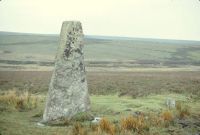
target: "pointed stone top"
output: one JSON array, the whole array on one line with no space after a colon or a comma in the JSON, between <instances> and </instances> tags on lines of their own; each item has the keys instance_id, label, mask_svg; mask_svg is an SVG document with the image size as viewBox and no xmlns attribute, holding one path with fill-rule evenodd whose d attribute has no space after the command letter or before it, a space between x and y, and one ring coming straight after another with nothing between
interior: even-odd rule
<instances>
[{"instance_id":1,"label":"pointed stone top","mask_svg":"<svg viewBox=\"0 0 200 135\"><path fill-rule=\"evenodd\" d=\"M78 23L82 23L80 21L76 20L72 20L70 21L63 21L63 23L71 23L69 22Z\"/></svg>"},{"instance_id":2,"label":"pointed stone top","mask_svg":"<svg viewBox=\"0 0 200 135\"><path fill-rule=\"evenodd\" d=\"M73 20L75 21L63 21L63 24L76 24L81 25L81 22L79 21Z\"/></svg>"}]
</instances>

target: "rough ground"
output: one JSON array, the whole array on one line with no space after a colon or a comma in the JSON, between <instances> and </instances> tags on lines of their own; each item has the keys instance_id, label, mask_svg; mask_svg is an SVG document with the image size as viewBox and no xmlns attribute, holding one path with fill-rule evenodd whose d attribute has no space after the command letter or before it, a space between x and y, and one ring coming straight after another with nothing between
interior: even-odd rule
<instances>
[{"instance_id":1,"label":"rough ground","mask_svg":"<svg viewBox=\"0 0 200 135\"><path fill-rule=\"evenodd\" d=\"M146 95L153 93L157 94L162 93L169 92L182 93L193 94L197 96L200 94L200 71L187 72L179 71L181 72L172 71L160 72L156 72L87 72L88 85L90 94L100 95L115 94L117 93L121 96L126 95L130 95L134 97ZM49 83L52 72L48 71L2 71L0 74L0 90L2 91L10 89L16 88L20 90L28 89L33 93L46 93L48 90Z\"/></svg>"},{"instance_id":2,"label":"rough ground","mask_svg":"<svg viewBox=\"0 0 200 135\"><path fill-rule=\"evenodd\" d=\"M200 103L199 95L200 87L200 72L178 72L172 71L174 72L88 72L87 75L89 86L91 102L91 113L95 116L104 117L114 123L119 124L121 118L131 115L137 112L150 113L158 114L169 109L165 105L166 98L170 97L186 105L188 110L190 111L190 115L183 119L178 119L177 112L173 113L174 116L173 123L166 127L164 126L151 126L147 132L147 134L159 134L166 135L170 134L177 135L187 135L189 134L194 135L200 132L200 107L199 109ZM19 135L28 134L39 135L37 134L46 135L60 135L69 134L74 125L65 126L67 125L48 127L38 127L36 123L42 119L42 114L44 109L45 97L47 93L49 81L51 76L51 72L37 71L32 72L28 71L8 71L6 72L0 72L0 86L1 92L12 90L22 91L27 90L39 97L38 107L32 110L19 111L5 110L5 108L0 107L0 133L3 135ZM78 120L84 125L88 125L89 121L82 121L82 117Z\"/></svg>"}]
</instances>

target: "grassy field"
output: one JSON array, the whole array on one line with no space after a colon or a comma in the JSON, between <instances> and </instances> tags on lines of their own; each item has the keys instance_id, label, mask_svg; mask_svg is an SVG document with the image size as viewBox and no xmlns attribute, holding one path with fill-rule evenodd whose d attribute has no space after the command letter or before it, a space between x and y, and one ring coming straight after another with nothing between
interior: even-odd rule
<instances>
[{"instance_id":1,"label":"grassy field","mask_svg":"<svg viewBox=\"0 0 200 135\"><path fill-rule=\"evenodd\" d=\"M172 134L179 134L183 135L200 133L200 97L199 89L200 87L200 72L119 72L88 72L87 74L91 103L91 111L88 113L105 119L104 124L108 122L109 132L100 125L94 125L88 120L87 115L83 114L76 116L73 120L57 124L53 126L38 126L37 123L42 119L43 109L44 111L45 98L47 93L51 72L37 71L8 71L6 72L0 72L0 84L1 93L4 93L9 90L20 92L29 91L29 93L33 94L32 97L37 98L37 107L31 108L22 107L17 104L13 106L12 104L7 105L3 104L5 102L5 98L0 97L0 133L3 135L17 135L30 134L37 135L35 134L62 135L67 134L71 135L80 134L82 135L87 134L98 134L100 135L111 134L110 128L114 126L115 127L114 134L147 134L145 135L154 134L161 134L165 135ZM123 122L126 122L126 118L131 119L131 117L141 119L140 123L144 125L138 129L132 126L133 131L125 128ZM165 103L168 98L175 99L177 103L181 103L182 110L168 108ZM7 101L10 98L6 98ZM137 117L135 115L139 113Z\"/></svg>"}]
</instances>

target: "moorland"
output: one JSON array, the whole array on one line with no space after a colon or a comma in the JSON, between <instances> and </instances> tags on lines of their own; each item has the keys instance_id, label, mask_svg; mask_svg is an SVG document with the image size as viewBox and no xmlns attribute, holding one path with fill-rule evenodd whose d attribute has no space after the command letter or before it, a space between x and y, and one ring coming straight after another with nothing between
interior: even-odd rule
<instances>
[{"instance_id":1,"label":"moorland","mask_svg":"<svg viewBox=\"0 0 200 135\"><path fill-rule=\"evenodd\" d=\"M166 135L176 134L181 135L195 135L200 133L200 50L200 41L194 41L166 40L158 39L149 39L114 37L92 36L85 36L84 43L85 62L86 66L88 87L91 101L91 108L90 112L77 114L72 120L63 119L61 123L53 123L46 126L42 126L37 124L42 118L48 88L53 68L55 55L58 44L58 35L30 34L20 33L0 32L0 134L5 135L18 135L31 134L36 135L40 134L49 135L60 135L69 134L76 135L97 134L102 135L107 134L116 135L120 134L125 135L139 134ZM176 105L173 109L166 105L166 99L172 99L176 101ZM91 122L92 117L101 117L102 119L97 125Z\"/></svg>"}]
</instances>

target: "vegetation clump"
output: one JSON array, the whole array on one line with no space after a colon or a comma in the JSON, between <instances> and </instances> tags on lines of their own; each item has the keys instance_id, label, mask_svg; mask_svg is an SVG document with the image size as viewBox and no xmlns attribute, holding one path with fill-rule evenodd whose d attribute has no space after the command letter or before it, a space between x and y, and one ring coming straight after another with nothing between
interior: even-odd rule
<instances>
[{"instance_id":1,"label":"vegetation clump","mask_svg":"<svg viewBox=\"0 0 200 135\"><path fill-rule=\"evenodd\" d=\"M78 113L74 116L72 117L72 121L76 121L80 122L89 121L93 120L94 118L90 112L81 112L79 113Z\"/></svg>"},{"instance_id":2,"label":"vegetation clump","mask_svg":"<svg viewBox=\"0 0 200 135\"><path fill-rule=\"evenodd\" d=\"M178 118L183 119L190 115L190 107L186 105L184 105L180 102L179 101L176 105L177 115L178 113Z\"/></svg>"},{"instance_id":3,"label":"vegetation clump","mask_svg":"<svg viewBox=\"0 0 200 135\"><path fill-rule=\"evenodd\" d=\"M167 111L162 112L161 117L162 117L164 121L171 122L173 119L173 115L171 111L167 110Z\"/></svg>"},{"instance_id":4,"label":"vegetation clump","mask_svg":"<svg viewBox=\"0 0 200 135\"><path fill-rule=\"evenodd\" d=\"M115 125L111 123L108 119L104 118L103 117L100 121L98 130L100 130L97 132L105 132L111 135L115 135Z\"/></svg>"},{"instance_id":5,"label":"vegetation clump","mask_svg":"<svg viewBox=\"0 0 200 135\"><path fill-rule=\"evenodd\" d=\"M28 92L23 92L19 93L15 90L11 90L11 91L6 92L0 95L0 104L6 108L7 108L20 111L30 110L36 108L38 105L38 98L36 96L32 95Z\"/></svg>"},{"instance_id":6,"label":"vegetation clump","mask_svg":"<svg viewBox=\"0 0 200 135\"><path fill-rule=\"evenodd\" d=\"M72 128L72 132L71 135L87 135L87 131L86 128L82 127L84 126L82 125L78 122L74 123L74 124Z\"/></svg>"},{"instance_id":7,"label":"vegetation clump","mask_svg":"<svg viewBox=\"0 0 200 135\"><path fill-rule=\"evenodd\" d=\"M146 120L145 122L145 119L143 115L140 115L136 117L134 116L129 116L126 118L121 119L121 123L120 124L122 132L125 132L129 130L130 131L138 132L139 133L145 130L148 130L149 128L147 122Z\"/></svg>"}]
</instances>

